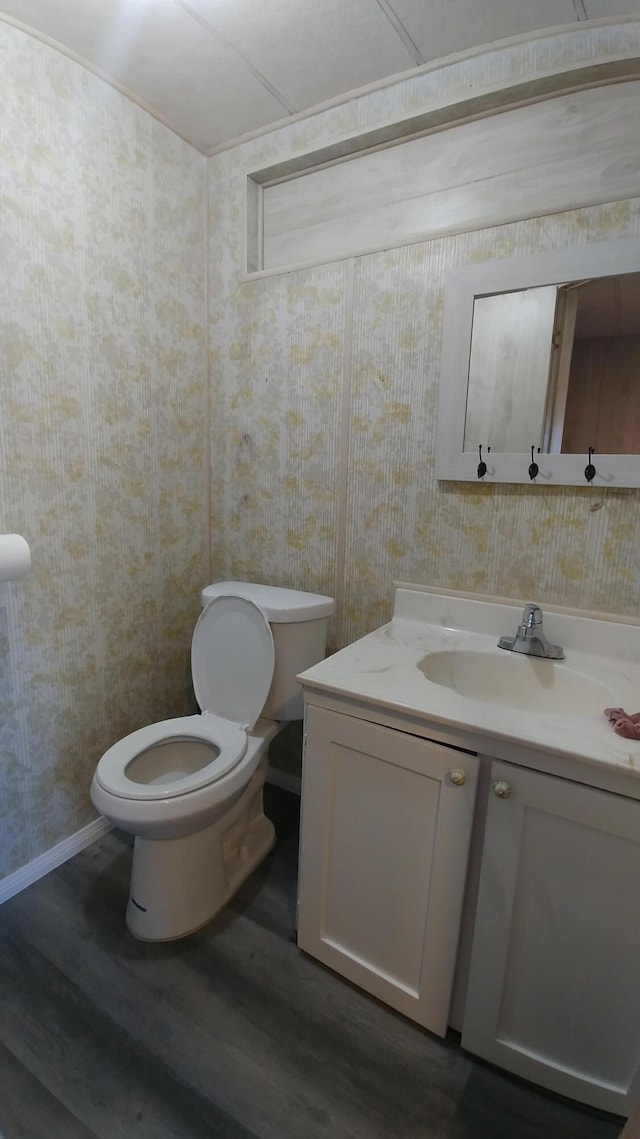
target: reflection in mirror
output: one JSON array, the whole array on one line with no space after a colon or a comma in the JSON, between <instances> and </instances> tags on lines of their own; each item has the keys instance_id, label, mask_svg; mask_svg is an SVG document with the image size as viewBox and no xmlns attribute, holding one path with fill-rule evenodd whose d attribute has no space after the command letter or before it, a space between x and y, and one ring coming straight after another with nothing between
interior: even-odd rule
<instances>
[{"instance_id":1,"label":"reflection in mirror","mask_svg":"<svg viewBox=\"0 0 640 1139\"><path fill-rule=\"evenodd\" d=\"M599 454L640 454L640 273L622 274L474 297L463 451L476 451L479 443L491 446L493 452L513 453L528 452L533 444L548 453L586 454L590 446Z\"/></svg>"},{"instance_id":2,"label":"reflection in mirror","mask_svg":"<svg viewBox=\"0 0 640 1139\"><path fill-rule=\"evenodd\" d=\"M556 285L475 298L474 306L464 443L464 450L472 450L478 442L490 443L493 452L527 452L532 444L540 445L540 431L544 416L550 364L549 350L552 342L556 304Z\"/></svg>"}]
</instances>

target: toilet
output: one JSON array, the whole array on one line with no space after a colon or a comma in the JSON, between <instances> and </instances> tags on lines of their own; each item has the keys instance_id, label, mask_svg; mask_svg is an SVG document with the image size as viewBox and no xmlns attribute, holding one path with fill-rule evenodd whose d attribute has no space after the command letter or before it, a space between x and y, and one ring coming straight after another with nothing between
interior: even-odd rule
<instances>
[{"instance_id":1,"label":"toilet","mask_svg":"<svg viewBox=\"0 0 640 1139\"><path fill-rule=\"evenodd\" d=\"M232 581L207 586L201 593L202 609L193 634L191 652L192 679L200 714L162 721L134 731L113 745L99 760L91 786L91 798L98 811L119 828L135 836L129 899L126 914L127 927L135 937L149 941L173 940L193 932L214 917L267 854L275 840L274 827L263 813L262 794L266 773L268 744L288 721L301 718L304 704L295 676L325 656L328 619L335 609L332 598L296 590Z\"/></svg>"}]
</instances>

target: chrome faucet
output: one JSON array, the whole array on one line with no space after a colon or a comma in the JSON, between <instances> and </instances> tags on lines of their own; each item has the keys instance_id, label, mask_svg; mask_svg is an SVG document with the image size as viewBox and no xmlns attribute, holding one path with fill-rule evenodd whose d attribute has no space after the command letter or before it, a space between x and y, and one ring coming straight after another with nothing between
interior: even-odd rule
<instances>
[{"instance_id":1,"label":"chrome faucet","mask_svg":"<svg viewBox=\"0 0 640 1139\"><path fill-rule=\"evenodd\" d=\"M543 628L543 615L540 607L530 602L525 608L515 636L501 636L498 642L498 647L506 650L542 658L553 659L564 659L564 653L562 646L551 644L544 635Z\"/></svg>"}]
</instances>

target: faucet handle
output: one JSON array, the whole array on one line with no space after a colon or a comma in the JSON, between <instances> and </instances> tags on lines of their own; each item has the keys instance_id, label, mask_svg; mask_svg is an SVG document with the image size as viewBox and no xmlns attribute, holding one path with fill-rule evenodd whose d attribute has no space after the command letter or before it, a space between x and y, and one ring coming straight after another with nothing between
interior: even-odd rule
<instances>
[{"instance_id":1,"label":"faucet handle","mask_svg":"<svg viewBox=\"0 0 640 1139\"><path fill-rule=\"evenodd\" d=\"M539 606L534 603L530 603L525 606L522 617L521 626L530 629L543 625L543 615Z\"/></svg>"}]
</instances>

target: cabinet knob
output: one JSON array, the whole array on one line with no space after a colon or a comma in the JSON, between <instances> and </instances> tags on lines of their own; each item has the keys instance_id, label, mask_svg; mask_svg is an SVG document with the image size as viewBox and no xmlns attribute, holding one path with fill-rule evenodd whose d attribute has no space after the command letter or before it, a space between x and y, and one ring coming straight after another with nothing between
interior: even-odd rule
<instances>
[{"instance_id":1,"label":"cabinet knob","mask_svg":"<svg viewBox=\"0 0 640 1139\"><path fill-rule=\"evenodd\" d=\"M500 780L493 783L493 791L496 797L503 799L510 797L511 793L511 788L507 781Z\"/></svg>"},{"instance_id":2,"label":"cabinet knob","mask_svg":"<svg viewBox=\"0 0 640 1139\"><path fill-rule=\"evenodd\" d=\"M448 772L448 777L451 783L455 786L462 786L466 783L467 777L466 772L461 769L454 769Z\"/></svg>"}]
</instances>

